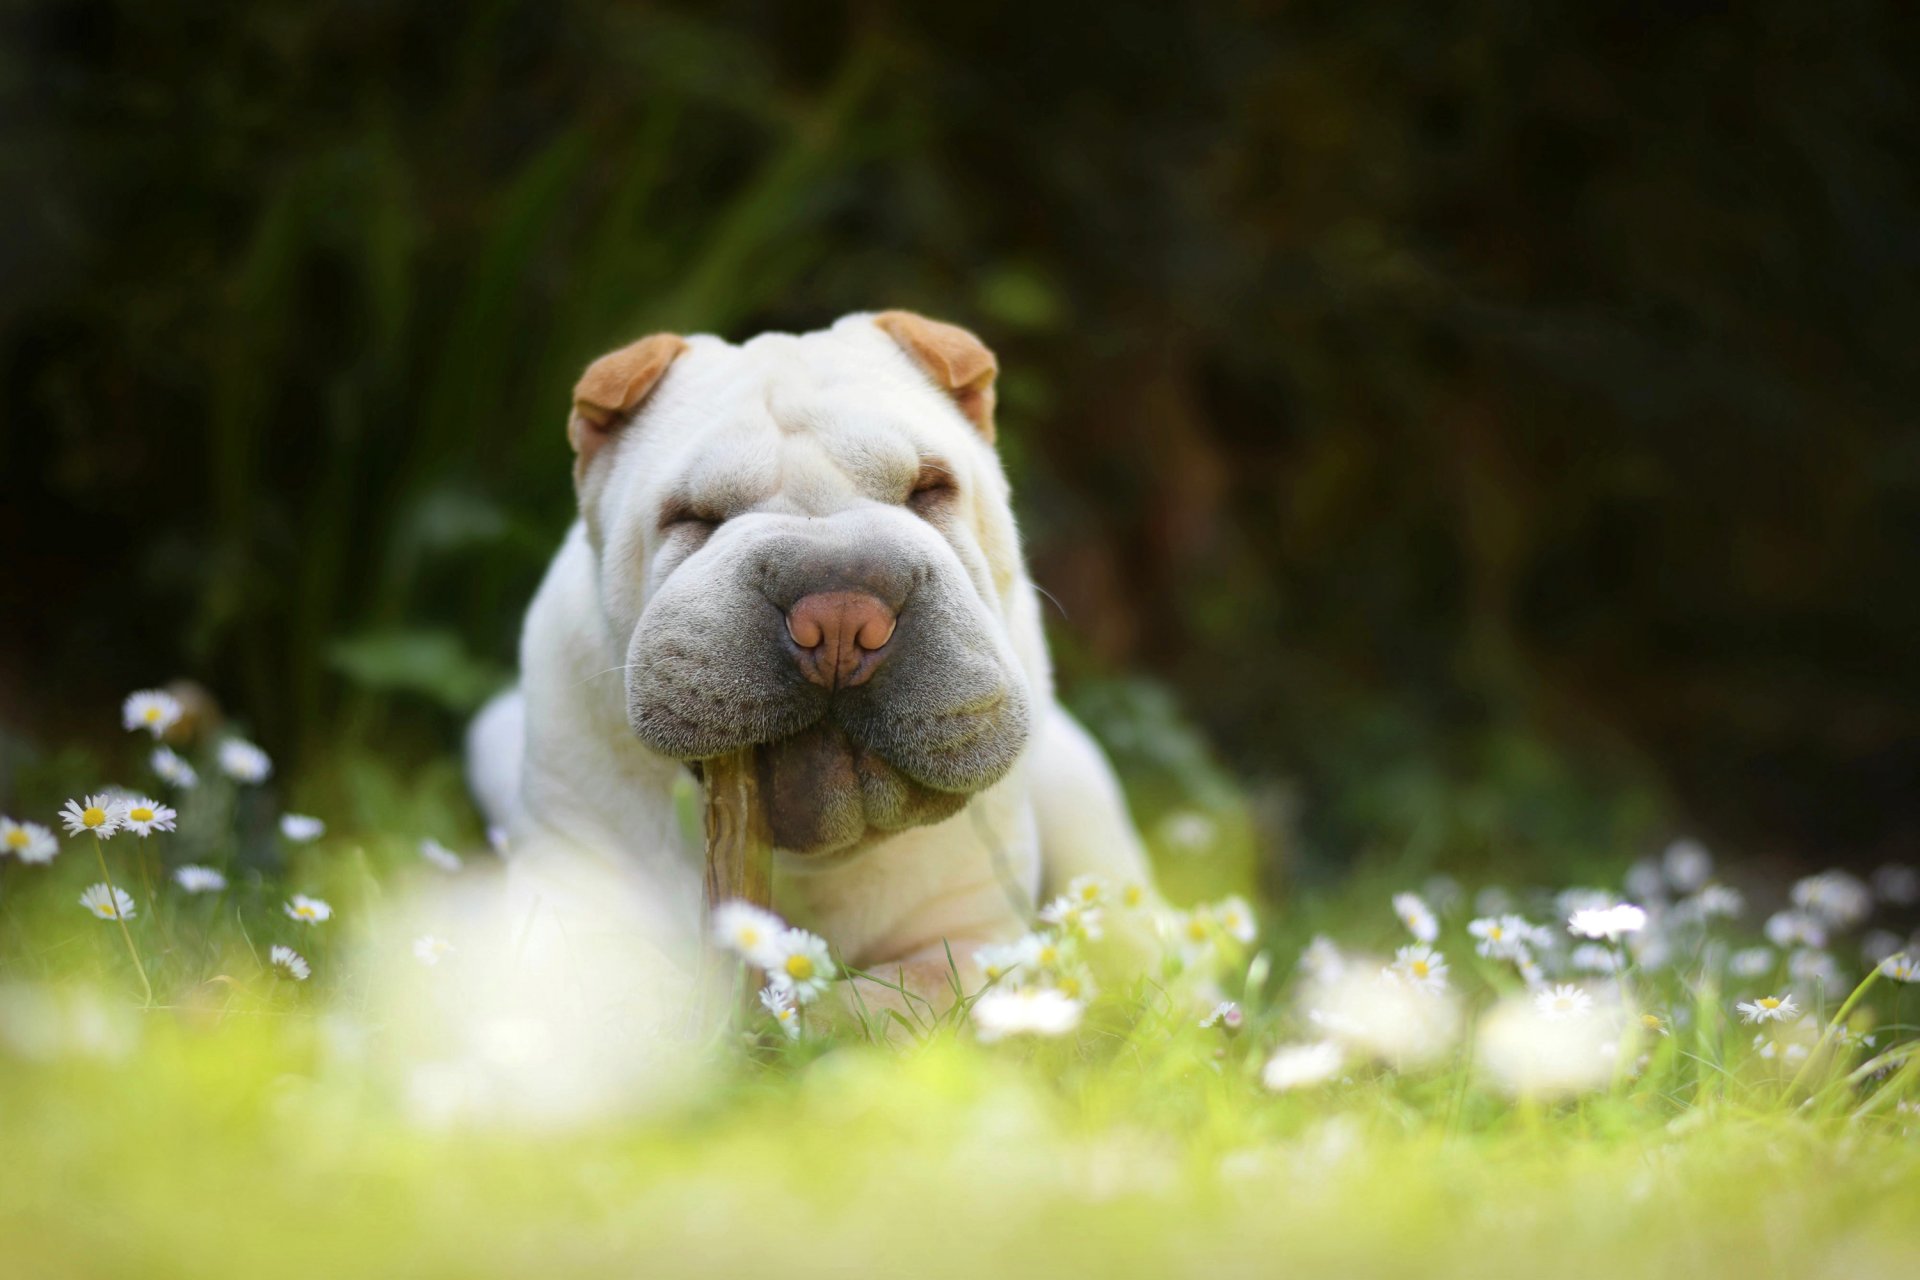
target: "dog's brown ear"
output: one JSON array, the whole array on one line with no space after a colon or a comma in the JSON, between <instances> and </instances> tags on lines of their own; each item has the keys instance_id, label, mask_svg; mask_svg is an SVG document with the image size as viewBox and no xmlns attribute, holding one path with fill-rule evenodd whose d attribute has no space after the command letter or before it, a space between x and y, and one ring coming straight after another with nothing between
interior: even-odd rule
<instances>
[{"instance_id":1,"label":"dog's brown ear","mask_svg":"<svg viewBox=\"0 0 1920 1280\"><path fill-rule=\"evenodd\" d=\"M998 362L990 349L968 330L906 311L893 310L877 314L874 322L907 352L941 388L950 394L961 411L991 443L994 438L995 381Z\"/></svg>"},{"instance_id":2,"label":"dog's brown ear","mask_svg":"<svg viewBox=\"0 0 1920 1280\"><path fill-rule=\"evenodd\" d=\"M688 348L686 342L676 334L654 334L600 357L590 364L575 387L569 429L569 439L576 453L576 475L582 474L596 452L633 416L678 356Z\"/></svg>"}]
</instances>

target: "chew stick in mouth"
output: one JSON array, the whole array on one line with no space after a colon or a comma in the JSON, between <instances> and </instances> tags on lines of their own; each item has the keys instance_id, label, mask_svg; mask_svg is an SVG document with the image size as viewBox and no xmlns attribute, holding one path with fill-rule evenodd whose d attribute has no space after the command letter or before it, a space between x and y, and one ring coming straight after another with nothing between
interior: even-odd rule
<instances>
[{"instance_id":1,"label":"chew stick in mouth","mask_svg":"<svg viewBox=\"0 0 1920 1280\"><path fill-rule=\"evenodd\" d=\"M765 909L771 905L771 842L753 747L704 762L701 771L705 794L705 907L709 923L715 908L728 901L742 901ZM745 964L729 964L713 944L709 928L705 952L709 971L730 973L732 996L729 1007L737 1010L751 1006L756 987Z\"/></svg>"}]
</instances>

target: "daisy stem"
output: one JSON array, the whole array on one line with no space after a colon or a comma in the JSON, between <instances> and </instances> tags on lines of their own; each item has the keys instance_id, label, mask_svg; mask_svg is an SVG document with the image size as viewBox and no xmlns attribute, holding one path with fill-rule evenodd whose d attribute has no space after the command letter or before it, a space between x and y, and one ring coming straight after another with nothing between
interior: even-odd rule
<instances>
[{"instance_id":1,"label":"daisy stem","mask_svg":"<svg viewBox=\"0 0 1920 1280\"><path fill-rule=\"evenodd\" d=\"M153 989L125 920L124 914L119 910L118 891L112 879L104 854L103 844L97 834L94 839L97 856L108 891L108 896L114 912L114 917L119 927L144 988L146 1005L151 1008L154 998Z\"/></svg>"}]
</instances>

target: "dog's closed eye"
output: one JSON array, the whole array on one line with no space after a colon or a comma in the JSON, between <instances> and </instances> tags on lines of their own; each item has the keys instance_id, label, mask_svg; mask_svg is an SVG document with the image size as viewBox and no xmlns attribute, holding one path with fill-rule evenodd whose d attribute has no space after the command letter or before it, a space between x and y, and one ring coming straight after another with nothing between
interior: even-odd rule
<instances>
[{"instance_id":1,"label":"dog's closed eye","mask_svg":"<svg viewBox=\"0 0 1920 1280\"><path fill-rule=\"evenodd\" d=\"M957 482L949 469L938 460L927 460L922 463L904 503L921 516L932 516L947 507L958 494Z\"/></svg>"},{"instance_id":2,"label":"dog's closed eye","mask_svg":"<svg viewBox=\"0 0 1920 1280\"><path fill-rule=\"evenodd\" d=\"M703 541L724 522L725 518L697 507L687 499L675 497L668 500L662 509L659 521L659 528L663 534L683 534Z\"/></svg>"}]
</instances>

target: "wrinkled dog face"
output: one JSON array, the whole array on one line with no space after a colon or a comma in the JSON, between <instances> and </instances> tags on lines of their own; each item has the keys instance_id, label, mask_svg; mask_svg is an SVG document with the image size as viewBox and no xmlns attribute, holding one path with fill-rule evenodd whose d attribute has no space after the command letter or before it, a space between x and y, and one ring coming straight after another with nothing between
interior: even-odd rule
<instances>
[{"instance_id":1,"label":"wrinkled dog face","mask_svg":"<svg viewBox=\"0 0 1920 1280\"><path fill-rule=\"evenodd\" d=\"M692 763L756 744L774 843L798 855L852 854L880 834L942 819L1006 773L1025 746L1031 723L1030 691L1004 623L1019 560L1002 476L989 444L992 361L968 334L900 313L848 317L830 330L805 336L765 335L737 348L710 338L653 338L603 360L583 379L575 424L583 511L598 549L606 620L626 646L626 700L632 731L653 750ZM596 388L594 372L619 361Z\"/></svg>"}]
</instances>

